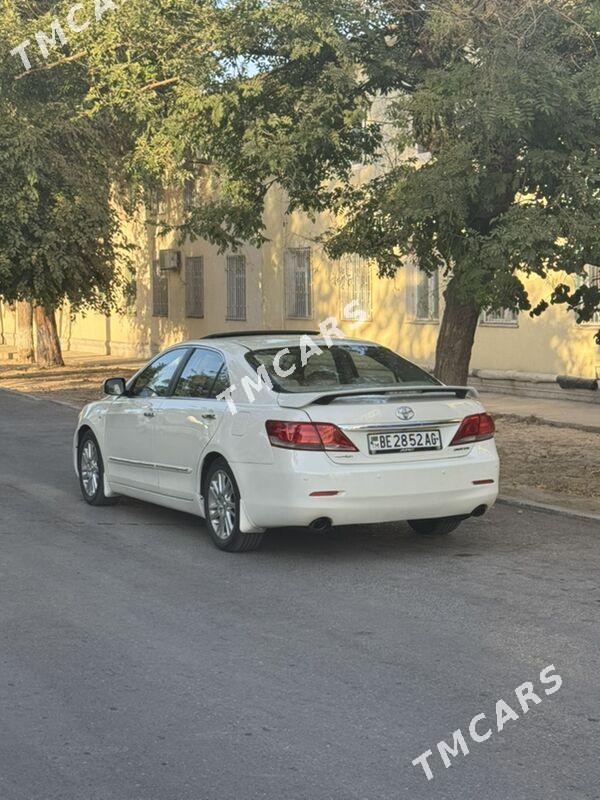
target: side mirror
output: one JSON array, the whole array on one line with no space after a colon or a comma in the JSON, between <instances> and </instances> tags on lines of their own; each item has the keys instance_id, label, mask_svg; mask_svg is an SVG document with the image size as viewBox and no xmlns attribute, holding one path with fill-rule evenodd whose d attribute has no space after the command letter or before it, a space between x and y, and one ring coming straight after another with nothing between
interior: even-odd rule
<instances>
[{"instance_id":1,"label":"side mirror","mask_svg":"<svg viewBox=\"0 0 600 800\"><path fill-rule=\"evenodd\" d=\"M122 396L126 394L126 381L122 378L111 378L104 382L103 390L106 395L115 396Z\"/></svg>"}]
</instances>

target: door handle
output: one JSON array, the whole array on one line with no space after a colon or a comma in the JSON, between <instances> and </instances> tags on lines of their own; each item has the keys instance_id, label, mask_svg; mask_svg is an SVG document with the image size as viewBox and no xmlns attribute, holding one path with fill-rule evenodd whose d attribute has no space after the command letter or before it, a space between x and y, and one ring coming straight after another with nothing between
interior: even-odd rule
<instances>
[{"instance_id":1,"label":"door handle","mask_svg":"<svg viewBox=\"0 0 600 800\"><path fill-rule=\"evenodd\" d=\"M201 418L208 420L215 420L216 416L215 412L206 412L201 414Z\"/></svg>"},{"instance_id":2,"label":"door handle","mask_svg":"<svg viewBox=\"0 0 600 800\"><path fill-rule=\"evenodd\" d=\"M153 410L149 409L150 410L144 411L144 417L149 418L153 418L155 417L155 413Z\"/></svg>"}]
</instances>

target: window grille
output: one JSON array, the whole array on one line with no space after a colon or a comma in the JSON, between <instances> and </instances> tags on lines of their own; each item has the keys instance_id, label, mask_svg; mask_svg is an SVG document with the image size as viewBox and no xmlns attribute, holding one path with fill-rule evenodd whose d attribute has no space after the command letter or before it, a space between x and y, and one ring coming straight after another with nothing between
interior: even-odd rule
<instances>
[{"instance_id":1,"label":"window grille","mask_svg":"<svg viewBox=\"0 0 600 800\"><path fill-rule=\"evenodd\" d=\"M185 211L190 211L194 204L196 191L196 185L195 180L191 179L186 179L183 188L183 205Z\"/></svg>"},{"instance_id":2,"label":"window grille","mask_svg":"<svg viewBox=\"0 0 600 800\"><path fill-rule=\"evenodd\" d=\"M147 216L152 219L154 219L160 215L162 202L162 193L161 189L156 187L147 191L146 196L146 200Z\"/></svg>"},{"instance_id":3,"label":"window grille","mask_svg":"<svg viewBox=\"0 0 600 800\"><path fill-rule=\"evenodd\" d=\"M439 321L439 316L440 278L439 269L436 269L431 275L417 266L415 270L415 299L414 316L416 320L429 321Z\"/></svg>"},{"instance_id":4,"label":"window grille","mask_svg":"<svg viewBox=\"0 0 600 800\"><path fill-rule=\"evenodd\" d=\"M227 265L226 269L227 277L227 307L226 318L229 320L246 320L246 260L245 256L237 255L227 256Z\"/></svg>"},{"instance_id":5,"label":"window grille","mask_svg":"<svg viewBox=\"0 0 600 800\"><path fill-rule=\"evenodd\" d=\"M518 323L518 312L508 308L500 309L487 309L482 313L481 320L482 324L504 325L513 326Z\"/></svg>"},{"instance_id":6,"label":"window grille","mask_svg":"<svg viewBox=\"0 0 600 800\"><path fill-rule=\"evenodd\" d=\"M310 248L294 248L286 250L285 255L284 274L286 310L286 317L291 318L310 318L312 314L311 294L312 290Z\"/></svg>"},{"instance_id":7,"label":"window grille","mask_svg":"<svg viewBox=\"0 0 600 800\"><path fill-rule=\"evenodd\" d=\"M600 266L592 265L587 264L585 268L586 277L579 280L582 284L584 282L589 286L594 286L600 288ZM588 324L600 324L600 308L594 314Z\"/></svg>"},{"instance_id":8,"label":"window grille","mask_svg":"<svg viewBox=\"0 0 600 800\"><path fill-rule=\"evenodd\" d=\"M204 261L203 257L188 257L185 263L185 289L186 317L193 318L202 318L204 315Z\"/></svg>"},{"instance_id":9,"label":"window grille","mask_svg":"<svg viewBox=\"0 0 600 800\"><path fill-rule=\"evenodd\" d=\"M137 294L138 290L136 277L132 275L131 279L125 284L123 291L123 307L124 313L130 316L135 316L137 309Z\"/></svg>"},{"instance_id":10,"label":"window grille","mask_svg":"<svg viewBox=\"0 0 600 800\"><path fill-rule=\"evenodd\" d=\"M372 311L371 282L371 271L369 263L355 254L344 256L340 262L340 295L342 311L342 320L358 320L361 311L367 318L371 318Z\"/></svg>"},{"instance_id":11,"label":"window grille","mask_svg":"<svg viewBox=\"0 0 600 800\"><path fill-rule=\"evenodd\" d=\"M153 296L153 316L162 317L168 317L169 312L168 293L168 277L166 272L161 271L160 266L160 260L153 261L153 278L152 282Z\"/></svg>"}]
</instances>

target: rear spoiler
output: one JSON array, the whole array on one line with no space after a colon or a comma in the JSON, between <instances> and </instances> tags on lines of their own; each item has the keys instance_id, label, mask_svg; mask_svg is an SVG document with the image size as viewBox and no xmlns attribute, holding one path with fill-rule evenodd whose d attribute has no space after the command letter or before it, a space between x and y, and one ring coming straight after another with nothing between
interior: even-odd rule
<instances>
[{"instance_id":1,"label":"rear spoiler","mask_svg":"<svg viewBox=\"0 0 600 800\"><path fill-rule=\"evenodd\" d=\"M447 386L441 385L437 386L425 385L426 386L396 387L384 387L370 390L364 388L350 389L338 391L312 393L308 392L299 392L279 393L278 402L281 407L288 408L300 408L314 404L326 405L339 398L352 397L369 397L380 396L386 398L396 396L402 401L409 397L422 398L426 395L438 395L453 396L460 399L470 398L477 399L479 395L473 387L461 386Z\"/></svg>"}]
</instances>

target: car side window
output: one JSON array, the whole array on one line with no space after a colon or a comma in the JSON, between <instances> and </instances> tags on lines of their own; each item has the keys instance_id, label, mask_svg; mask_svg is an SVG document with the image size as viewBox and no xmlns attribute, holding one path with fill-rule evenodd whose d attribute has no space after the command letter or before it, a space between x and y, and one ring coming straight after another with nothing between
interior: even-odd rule
<instances>
[{"instance_id":1,"label":"car side window","mask_svg":"<svg viewBox=\"0 0 600 800\"><path fill-rule=\"evenodd\" d=\"M187 363L179 379L173 395L175 397L202 398L207 399L215 396L215 388L222 383L222 374L227 372L222 355L212 350L198 348L194 352ZM223 390L219 389L216 394Z\"/></svg>"},{"instance_id":2,"label":"car side window","mask_svg":"<svg viewBox=\"0 0 600 800\"><path fill-rule=\"evenodd\" d=\"M231 383L228 370L225 364L223 363L222 367L215 381L212 391L212 397L217 398L221 393L225 391L229 388Z\"/></svg>"},{"instance_id":3,"label":"car side window","mask_svg":"<svg viewBox=\"0 0 600 800\"><path fill-rule=\"evenodd\" d=\"M138 376L130 389L129 395L136 397L166 397L172 379L187 353L188 349L177 349L166 353L156 359Z\"/></svg>"}]
</instances>

